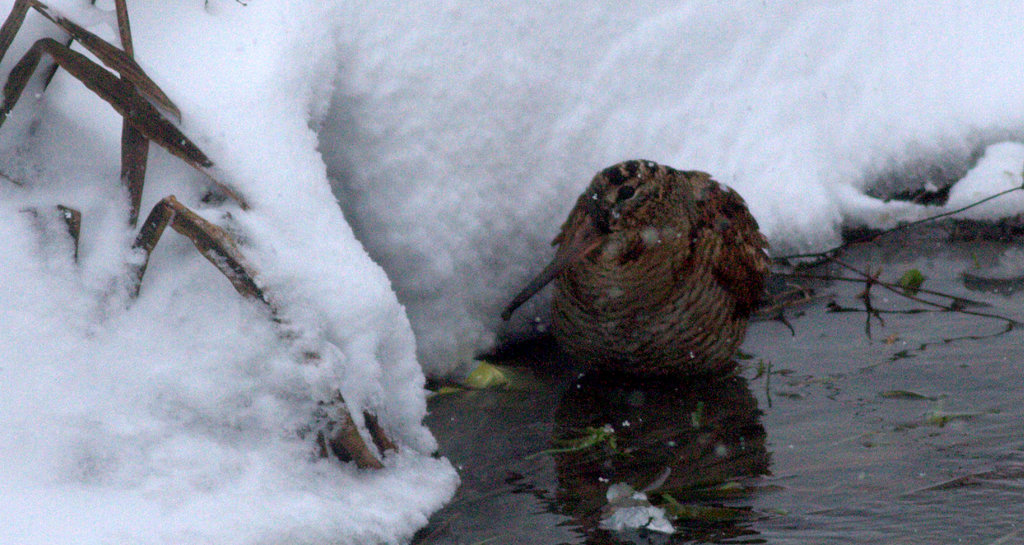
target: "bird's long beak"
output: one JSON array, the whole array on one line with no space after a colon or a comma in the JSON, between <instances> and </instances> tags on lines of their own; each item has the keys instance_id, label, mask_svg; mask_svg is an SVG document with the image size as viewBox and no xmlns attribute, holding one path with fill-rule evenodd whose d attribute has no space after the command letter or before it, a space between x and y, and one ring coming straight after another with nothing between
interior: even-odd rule
<instances>
[{"instance_id":1,"label":"bird's long beak","mask_svg":"<svg viewBox=\"0 0 1024 545\"><path fill-rule=\"evenodd\" d=\"M589 214L584 214L580 223L572 232L571 238L560 242L557 252L551 262L535 277L528 284L509 304L501 315L503 320L509 320L513 312L567 268L587 256L603 242L607 235L607 230Z\"/></svg>"}]
</instances>

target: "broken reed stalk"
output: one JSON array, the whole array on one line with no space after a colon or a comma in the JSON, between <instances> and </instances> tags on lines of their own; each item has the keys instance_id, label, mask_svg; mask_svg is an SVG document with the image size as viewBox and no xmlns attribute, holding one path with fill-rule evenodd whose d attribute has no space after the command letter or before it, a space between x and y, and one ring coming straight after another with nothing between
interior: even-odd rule
<instances>
[{"instance_id":1,"label":"broken reed stalk","mask_svg":"<svg viewBox=\"0 0 1024 545\"><path fill-rule=\"evenodd\" d=\"M62 205L57 205L58 210L67 227L68 233L72 240L73 246L73 259L77 264L79 257L79 245L81 229L81 211Z\"/></svg>"},{"instance_id":2,"label":"broken reed stalk","mask_svg":"<svg viewBox=\"0 0 1024 545\"><path fill-rule=\"evenodd\" d=\"M359 432L358 428L347 410L338 411L338 419L332 423L331 429L328 430L327 443L335 453L345 453L349 455L359 468L381 469L385 466L369 449Z\"/></svg>"},{"instance_id":3,"label":"broken reed stalk","mask_svg":"<svg viewBox=\"0 0 1024 545\"><path fill-rule=\"evenodd\" d=\"M122 49L129 58L134 58L134 51L130 27L130 22L127 9L126 0L115 0L116 17L118 26L118 31L121 42Z\"/></svg>"},{"instance_id":4,"label":"broken reed stalk","mask_svg":"<svg viewBox=\"0 0 1024 545\"><path fill-rule=\"evenodd\" d=\"M181 119L180 110L161 89L132 58L132 53L119 49L85 29L56 10L50 8L37 0L30 0L33 7L42 15L65 30L78 42L93 54L105 65L119 74L134 85L139 92L173 115L177 120ZM127 30L127 22L123 25L120 18L122 10L117 10L118 18L119 34ZM124 15L128 14L125 6ZM128 44L132 43L129 35ZM120 39L124 40L123 33Z\"/></svg>"},{"instance_id":5,"label":"broken reed stalk","mask_svg":"<svg viewBox=\"0 0 1024 545\"><path fill-rule=\"evenodd\" d=\"M242 209L248 209L248 204L238 193L213 177L209 170L214 164L202 151L173 124L161 115L157 109L135 91L135 85L118 78L81 54L69 49L53 39L45 38L36 42L13 68L3 89L3 103L0 107L0 125L4 121L21 96L43 53L48 54L58 64L110 105L146 138L162 147L194 168L205 174L219 190L237 202Z\"/></svg>"},{"instance_id":6,"label":"broken reed stalk","mask_svg":"<svg viewBox=\"0 0 1024 545\"><path fill-rule=\"evenodd\" d=\"M0 28L0 60L2 60L13 41L18 31L21 27L24 21L28 11L31 6L31 1L27 0L16 0L9 15Z\"/></svg>"},{"instance_id":7,"label":"broken reed stalk","mask_svg":"<svg viewBox=\"0 0 1024 545\"><path fill-rule=\"evenodd\" d=\"M43 16L63 29L107 66L129 80L145 95L180 119L180 110L131 57L129 53L118 49L69 19L58 11L37 0L16 0L11 12L4 24L0 28L0 60L6 53L23 23L29 8L33 8Z\"/></svg>"},{"instance_id":8,"label":"broken reed stalk","mask_svg":"<svg viewBox=\"0 0 1024 545\"><path fill-rule=\"evenodd\" d=\"M149 142L141 132L133 126L127 118L122 118L121 147L121 170L120 177L129 194L129 225L135 226L138 219L148 160ZM134 51L126 0L115 0L115 5L119 36L124 54L131 60L134 56ZM127 83L131 83L127 77L122 74L121 79Z\"/></svg>"},{"instance_id":9,"label":"broken reed stalk","mask_svg":"<svg viewBox=\"0 0 1024 545\"><path fill-rule=\"evenodd\" d=\"M109 104L121 115L127 119L149 139L155 141L174 155L197 168L210 167L214 165L198 147L135 91L135 85L117 78L79 53L50 38L43 38L36 42L13 68L3 89L4 100L0 112L0 123L4 120L18 101L44 53Z\"/></svg>"},{"instance_id":10,"label":"broken reed stalk","mask_svg":"<svg viewBox=\"0 0 1024 545\"><path fill-rule=\"evenodd\" d=\"M145 178L147 169L149 146L149 140L126 119L123 119L121 137L121 167L120 178L123 186L127 189L129 197L129 225L134 227L137 223L140 210Z\"/></svg>"},{"instance_id":11,"label":"broken reed stalk","mask_svg":"<svg viewBox=\"0 0 1024 545\"><path fill-rule=\"evenodd\" d=\"M397 446L390 440L381 426L376 416L365 410L363 414L367 429L378 451L382 453L388 450L397 451Z\"/></svg>"},{"instance_id":12,"label":"broken reed stalk","mask_svg":"<svg viewBox=\"0 0 1024 545\"><path fill-rule=\"evenodd\" d=\"M134 283L132 290L133 297L138 294L143 276L148 265L149 256L163 233L164 229L169 225L176 231L190 239L202 255L223 273L233 285L237 292L245 297L255 299L267 306L272 307L261 289L254 280L255 272L237 247L232 238L224 229L206 220L183 205L172 195L163 199L153 208L135 240L133 249L144 251L143 261L135 266Z\"/></svg>"}]
</instances>

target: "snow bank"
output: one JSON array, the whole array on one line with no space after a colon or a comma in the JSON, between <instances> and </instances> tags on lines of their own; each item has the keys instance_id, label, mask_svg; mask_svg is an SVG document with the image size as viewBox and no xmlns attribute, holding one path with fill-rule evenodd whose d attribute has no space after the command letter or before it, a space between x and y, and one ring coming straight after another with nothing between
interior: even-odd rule
<instances>
[{"instance_id":1,"label":"snow bank","mask_svg":"<svg viewBox=\"0 0 1024 545\"><path fill-rule=\"evenodd\" d=\"M575 198L596 171L622 159L645 157L678 167L706 170L744 195L778 255L835 245L842 222L885 225L922 215L921 207L879 201L866 195L865 190L952 181L932 178L964 174L983 145L1020 133L1024 118L1024 36L1018 29L1024 10L1019 2L769 2L592 1L441 3L412 0L401 4L355 3L346 5L342 72L321 142L329 171L353 229L391 278L416 330L421 361L436 375L458 371L466 358L494 342L496 336L513 337L528 331L528 321L545 313L542 299L522 309L509 328L499 322L500 308L552 253L548 245Z\"/></svg>"},{"instance_id":2,"label":"snow bank","mask_svg":"<svg viewBox=\"0 0 1024 545\"><path fill-rule=\"evenodd\" d=\"M1024 186L1024 173L1021 168L1024 163L1024 144L1017 142L1001 142L987 147L975 167L952 187L946 205L946 209L957 209L968 206L998 192L1018 188ZM985 219L1011 217L1024 213L1024 194L1018 191L997 199L983 203L958 214L958 218Z\"/></svg>"},{"instance_id":3,"label":"snow bank","mask_svg":"<svg viewBox=\"0 0 1024 545\"><path fill-rule=\"evenodd\" d=\"M233 228L260 274L259 283L280 308L290 338L284 338L263 309L242 299L187 240L168 229L154 253L138 301L128 301L124 284L126 249L134 234L126 229L125 197L118 183L120 117L62 70L40 97L25 96L0 134L0 170L18 182L0 179L0 441L0 543L396 543L408 539L453 492L458 479L448 461L430 457L437 444L421 423L426 409L411 327L383 272L369 258L345 222L329 188L315 133L330 98L338 56L336 34L345 14L326 2L134 2L129 5L138 61L183 110L183 128L216 162L216 174L248 197L252 210L203 203L205 178L162 150L152 150L142 213L170 193L211 220ZM300 437L318 403L340 387L358 421L364 408L376 413L401 452L387 456L385 471L359 471L352 465L314 458L311 438ZM83 211L80 263L73 263L71 243L52 211L58 202ZM71 0L53 4L113 40L112 16ZM4 74L32 40L20 36L0 69ZM314 350L324 356L320 364L300 365L300 350ZM41 33L53 30L32 13L27 24Z\"/></svg>"}]
</instances>

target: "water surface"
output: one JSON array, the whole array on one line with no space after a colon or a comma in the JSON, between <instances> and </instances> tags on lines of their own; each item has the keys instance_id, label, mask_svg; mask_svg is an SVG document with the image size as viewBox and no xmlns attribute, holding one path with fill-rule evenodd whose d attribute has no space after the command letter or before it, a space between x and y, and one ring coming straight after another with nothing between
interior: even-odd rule
<instances>
[{"instance_id":1,"label":"water surface","mask_svg":"<svg viewBox=\"0 0 1024 545\"><path fill-rule=\"evenodd\" d=\"M529 380L517 390L474 391L433 397L428 424L440 440L442 452L459 468L464 484L452 504L436 515L418 538L419 543L804 543L994 544L1024 543L1024 326L1008 329L1006 320L952 312L919 312L932 308L874 285L868 293L876 316L865 314L864 282L780 279L814 289L813 299L783 310L784 320L765 319L752 324L745 343L740 377L719 383L645 384L624 379L581 376L540 346L511 360ZM891 283L913 268L926 277L923 288L959 296L965 310L1024 321L1024 262L1014 244L948 240L942 230L929 230L853 247L842 254L841 261ZM664 493L688 507L691 519L675 521L675 535L646 531L609 532L596 526L608 513L605 491L617 482L651 490L651 498L662 502ZM814 270L815 275L858 277L857 273L834 264ZM603 427L618 439L614 446L587 434ZM555 452L575 442L589 438L595 444L569 452ZM918 292L916 296L947 304L952 301Z\"/></svg>"}]
</instances>

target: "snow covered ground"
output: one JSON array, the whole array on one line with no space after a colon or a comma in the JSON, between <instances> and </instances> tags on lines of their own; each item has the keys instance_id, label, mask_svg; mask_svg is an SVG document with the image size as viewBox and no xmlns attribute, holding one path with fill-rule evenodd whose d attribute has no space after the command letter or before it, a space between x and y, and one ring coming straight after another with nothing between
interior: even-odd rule
<instances>
[{"instance_id":1,"label":"snow covered ground","mask_svg":"<svg viewBox=\"0 0 1024 545\"><path fill-rule=\"evenodd\" d=\"M621 160L643 157L681 168L706 170L744 195L778 255L832 246L843 223L881 226L922 214L918 207L877 201L864 195L867 188L948 183L965 172L985 144L1021 135L1024 113L1024 36L1017 29L1024 7L1016 2L886 2L882 1L722 2L671 1L433 2L412 0L393 5L348 4L339 87L321 139L330 175L353 230L388 273L417 333L419 358L430 373L459 372L465 359L500 338L521 334L546 306L541 297L522 309L508 327L498 319L502 306L551 255L549 243L577 196L597 170ZM978 179L973 189L1003 188L1003 179ZM1007 167L1019 173L1020 160Z\"/></svg>"},{"instance_id":2,"label":"snow covered ground","mask_svg":"<svg viewBox=\"0 0 1024 545\"><path fill-rule=\"evenodd\" d=\"M338 59L334 36L342 14L320 2L257 3L205 2L130 2L136 54L141 64L183 110L182 128L212 157L219 178L237 188L252 205L247 212L230 203L213 207L200 202L207 186L203 176L162 150L153 148L142 213L170 193L214 222L231 226L260 274L258 281L278 306L292 338L283 338L263 308L242 299L189 241L168 229L153 256L138 300L129 302L125 286L127 249L133 235L126 227L126 201L118 182L120 117L62 70L40 98L25 97L2 130L0 170L21 183L0 181L0 544L89 543L395 543L408 539L452 494L459 478L447 460L430 457L437 444L421 422L425 413L424 378L414 354L414 336L387 279L354 238L330 192L314 129L329 100ZM340 388L358 421L364 408L376 413L400 451L385 458L386 470L372 471L315 457L312 437L301 437L318 403ZM50 213L58 202L84 213L80 264L73 264L70 240ZM111 17L70 0L56 5L109 39L116 35ZM1 68L4 74L31 42L19 39ZM324 356L319 364L304 364L299 353L310 349ZM32 29L53 30L30 13Z\"/></svg>"},{"instance_id":3,"label":"snow covered ground","mask_svg":"<svg viewBox=\"0 0 1024 545\"><path fill-rule=\"evenodd\" d=\"M130 3L137 58L183 111L182 129L210 154L222 178L248 196L252 210L202 204L204 178L161 150L152 151L143 212L167 194L236 230L297 339L286 339L181 237L168 231L153 257L138 301L128 302L123 281L129 232L118 177L119 117L63 71L40 97L27 96L0 131L0 170L15 181L0 182L0 543L383 543L405 541L452 493L458 479L447 460L429 457L436 444L421 423L425 411L422 368L437 376L463 370L470 357L499 339L527 333L545 305L536 300L506 326L497 316L509 297L550 255L549 240L593 172L622 159L644 157L682 168L705 169L743 193L778 253L833 245L843 223L883 226L925 214L921 207L871 199L866 190L949 182L967 172L990 143L981 163L951 191L950 207L1019 183L1024 147L1013 142L1024 126L1024 6L1014 2L745 2L593 1L509 2L352 2L195 1ZM340 388L357 416L371 408L402 447L379 473L312 458L312 444L299 436L316 405L335 388ZM75 264L58 226L23 211L62 203L84 214L80 262ZM52 2L112 40L112 17L76 0ZM3 75L35 36L53 27L30 14L28 28L0 67ZM1019 195L972 212L991 218L1018 212ZM320 366L299 365L295 352L309 348L326 355Z\"/></svg>"}]
</instances>

